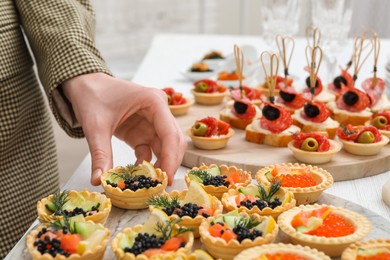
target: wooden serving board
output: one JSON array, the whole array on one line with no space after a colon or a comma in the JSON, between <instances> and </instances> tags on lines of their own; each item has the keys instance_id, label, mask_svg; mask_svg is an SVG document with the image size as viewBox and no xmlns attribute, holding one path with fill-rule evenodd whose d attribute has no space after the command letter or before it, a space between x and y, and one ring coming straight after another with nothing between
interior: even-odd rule
<instances>
[{"instance_id":1,"label":"wooden serving board","mask_svg":"<svg viewBox=\"0 0 390 260\"><path fill-rule=\"evenodd\" d=\"M294 157L291 151L286 147L274 147L266 145L252 143L245 140L245 130L235 129L235 133L224 149L208 151L199 149L193 146L190 138L188 136L188 148L183 159L182 165L190 168L198 166L203 163L208 164L221 164L234 165L239 168L252 172L252 176L261 168L273 164L299 162ZM331 173L335 181L350 180L375 175L386 171L390 169L390 144L383 148L379 154L372 156L358 156L347 153L343 149L334 156L331 162L318 166L325 169ZM195 121L203 118L207 116L213 116L219 119L219 113L225 106L224 104L213 106L204 106L196 104L190 107L187 115L176 117L179 124L184 132L193 125Z\"/></svg>"}]
</instances>

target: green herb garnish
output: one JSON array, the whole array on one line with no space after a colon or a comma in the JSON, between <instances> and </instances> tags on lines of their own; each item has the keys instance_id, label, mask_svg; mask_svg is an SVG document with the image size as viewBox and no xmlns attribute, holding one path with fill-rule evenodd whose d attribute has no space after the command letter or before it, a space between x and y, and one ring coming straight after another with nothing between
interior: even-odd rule
<instances>
[{"instance_id":1,"label":"green herb garnish","mask_svg":"<svg viewBox=\"0 0 390 260\"><path fill-rule=\"evenodd\" d=\"M171 238L172 237L172 233L174 229L175 225L181 221L181 219L180 218L173 221L167 220L166 219L165 224L161 222L160 221L156 223L156 231L160 232L162 235L162 237L165 241ZM186 232L193 232L194 230L190 228L179 227L176 231L176 235L174 236L177 236Z\"/></svg>"},{"instance_id":2,"label":"green herb garnish","mask_svg":"<svg viewBox=\"0 0 390 260\"><path fill-rule=\"evenodd\" d=\"M257 220L255 216L242 216L242 217L235 220L235 226L237 226L239 225L248 229L251 229L255 227L260 224L260 221Z\"/></svg>"},{"instance_id":3,"label":"green herb garnish","mask_svg":"<svg viewBox=\"0 0 390 260\"><path fill-rule=\"evenodd\" d=\"M158 208L176 207L180 205L180 201L178 197L170 197L167 195L155 195L157 196L153 196L145 203L148 205L154 206Z\"/></svg>"},{"instance_id":4,"label":"green herb garnish","mask_svg":"<svg viewBox=\"0 0 390 260\"><path fill-rule=\"evenodd\" d=\"M69 200L69 191L65 190L62 192L60 192L60 191L54 194L51 201L51 205L49 201L49 203L44 206L55 215L61 215L63 211L63 208L65 205Z\"/></svg>"},{"instance_id":5,"label":"green herb garnish","mask_svg":"<svg viewBox=\"0 0 390 260\"><path fill-rule=\"evenodd\" d=\"M281 182L279 179L278 181L271 183L271 185L270 189L268 193L267 192L263 186L259 185L258 184L259 194L260 194L259 198L269 203L271 202L271 198L278 192L281 186Z\"/></svg>"}]
</instances>

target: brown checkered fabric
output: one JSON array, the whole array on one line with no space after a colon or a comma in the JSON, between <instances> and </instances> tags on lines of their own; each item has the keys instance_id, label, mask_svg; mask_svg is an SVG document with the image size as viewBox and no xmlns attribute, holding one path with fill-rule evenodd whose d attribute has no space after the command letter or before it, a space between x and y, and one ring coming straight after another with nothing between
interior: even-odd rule
<instances>
[{"instance_id":1,"label":"brown checkered fabric","mask_svg":"<svg viewBox=\"0 0 390 260\"><path fill-rule=\"evenodd\" d=\"M71 108L58 87L65 80L78 75L94 72L102 72L109 73L99 53L93 45L94 23L94 14L87 0L0 0L0 7L0 228L0 258L2 259L24 233L36 217L36 204L39 199L58 190L58 170L56 160L56 150L48 113L43 95L32 68L32 62L20 26L24 29L37 63L40 79L48 96L50 106L58 122L69 135L76 137L83 137L82 129L78 127Z\"/></svg>"}]
</instances>

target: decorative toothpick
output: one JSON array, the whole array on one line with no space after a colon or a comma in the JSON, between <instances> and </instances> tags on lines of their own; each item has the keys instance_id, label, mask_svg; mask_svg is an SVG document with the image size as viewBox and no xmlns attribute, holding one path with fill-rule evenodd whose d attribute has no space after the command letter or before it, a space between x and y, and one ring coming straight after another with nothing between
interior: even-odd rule
<instances>
[{"instance_id":1,"label":"decorative toothpick","mask_svg":"<svg viewBox=\"0 0 390 260\"><path fill-rule=\"evenodd\" d=\"M364 63L366 61L373 50L373 46L371 46L371 47L364 58L365 59L360 58L362 57L363 50L365 50L368 48L364 47L364 46L365 41L367 40L364 35L360 37L357 37L354 44L354 51L353 60L354 68L353 83L354 85L358 77L358 74Z\"/></svg>"},{"instance_id":2,"label":"decorative toothpick","mask_svg":"<svg viewBox=\"0 0 390 260\"><path fill-rule=\"evenodd\" d=\"M309 46L313 49L314 47L319 46L321 39L321 32L319 28L313 27L308 27L306 30L306 38L308 45Z\"/></svg>"},{"instance_id":3,"label":"decorative toothpick","mask_svg":"<svg viewBox=\"0 0 390 260\"><path fill-rule=\"evenodd\" d=\"M377 33L375 31L372 41L373 48L374 54L374 61L373 74L374 72L373 79L372 88L375 88L377 83L377 66L380 50L380 41L377 37Z\"/></svg>"},{"instance_id":4,"label":"decorative toothpick","mask_svg":"<svg viewBox=\"0 0 390 260\"><path fill-rule=\"evenodd\" d=\"M269 101L273 104L275 100L274 95L274 91L276 84L276 79L278 74L279 64L279 60L277 55L276 54L266 51L261 53L260 58L265 75L267 80L270 87L269 88L270 93L269 97ZM266 67L266 63L264 61L264 55L268 55L269 57L269 74ZM277 64L276 65L276 66L273 65Z\"/></svg>"},{"instance_id":5,"label":"decorative toothpick","mask_svg":"<svg viewBox=\"0 0 390 260\"><path fill-rule=\"evenodd\" d=\"M295 42L293 38L289 36L285 36L277 35L276 38L276 43L279 51L279 55L281 58L283 62L284 68L284 83L285 87L287 87L288 77L289 74L288 70L291 59L295 46ZM291 49L288 48L291 46ZM286 45L287 42L287 47Z\"/></svg>"},{"instance_id":6,"label":"decorative toothpick","mask_svg":"<svg viewBox=\"0 0 390 260\"><path fill-rule=\"evenodd\" d=\"M239 86L241 98L243 98L242 78L244 60L244 56L242 51L239 47L238 45L234 45L234 53L236 65L237 69L236 69L238 76L239 82Z\"/></svg>"},{"instance_id":7,"label":"decorative toothpick","mask_svg":"<svg viewBox=\"0 0 390 260\"><path fill-rule=\"evenodd\" d=\"M312 99L313 99L315 91L315 87L316 85L318 72L322 61L323 54L322 50L320 46L316 46L312 49L311 46L307 46L305 50L305 54L307 63L307 66L311 69L309 70L310 76L310 91L312 95Z\"/></svg>"}]
</instances>

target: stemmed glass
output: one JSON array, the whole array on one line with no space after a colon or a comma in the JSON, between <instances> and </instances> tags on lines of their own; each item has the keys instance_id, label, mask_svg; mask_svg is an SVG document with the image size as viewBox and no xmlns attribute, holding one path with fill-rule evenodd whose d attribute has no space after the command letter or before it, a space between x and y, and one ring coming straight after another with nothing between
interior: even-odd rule
<instances>
[{"instance_id":1,"label":"stemmed glass","mask_svg":"<svg viewBox=\"0 0 390 260\"><path fill-rule=\"evenodd\" d=\"M346 44L351 26L352 10L352 0L312 0L312 19L313 25L321 30L322 39L321 41L321 45L324 52L324 56L327 64L328 80L332 80L335 75L335 69L337 65L337 57L342 52L344 47Z\"/></svg>"}]
</instances>

